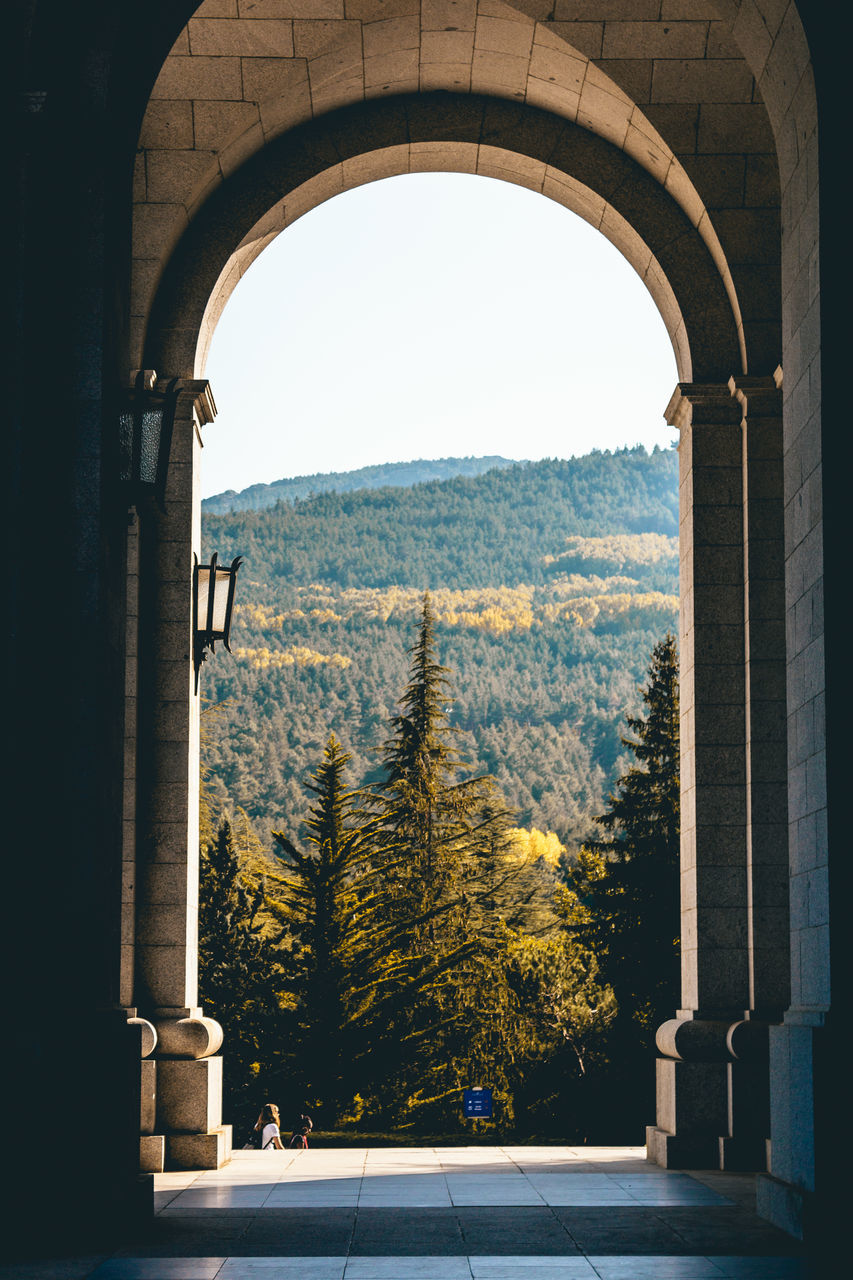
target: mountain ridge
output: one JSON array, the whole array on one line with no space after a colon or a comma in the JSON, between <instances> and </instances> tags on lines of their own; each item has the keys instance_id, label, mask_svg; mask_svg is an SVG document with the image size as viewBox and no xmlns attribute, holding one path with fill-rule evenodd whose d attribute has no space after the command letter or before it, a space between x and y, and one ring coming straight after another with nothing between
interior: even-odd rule
<instances>
[{"instance_id":1,"label":"mountain ridge","mask_svg":"<svg viewBox=\"0 0 853 1280\"><path fill-rule=\"evenodd\" d=\"M294 502L329 492L347 492L386 487L410 487L416 484L465 476L476 476L490 470L510 467L523 460L508 459L498 455L486 455L432 459L418 459L369 465L344 472L322 472L282 479L268 483L260 482L239 491L227 490L202 500L202 511L210 515L223 515L242 510L264 510L281 502Z\"/></svg>"}]
</instances>

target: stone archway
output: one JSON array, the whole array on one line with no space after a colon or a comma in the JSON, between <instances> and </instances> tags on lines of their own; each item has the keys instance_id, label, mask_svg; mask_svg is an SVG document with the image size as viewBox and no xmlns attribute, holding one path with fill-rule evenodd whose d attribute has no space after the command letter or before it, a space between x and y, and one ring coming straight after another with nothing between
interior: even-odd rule
<instances>
[{"instance_id":1,"label":"stone archway","mask_svg":"<svg viewBox=\"0 0 853 1280\"><path fill-rule=\"evenodd\" d=\"M745 657L755 646L758 597L763 622L781 615L781 521L771 527L767 505L781 515L779 390L773 378L745 375L747 327L731 296L731 273L719 267L719 242L693 220L647 168L600 135L529 106L476 95L441 93L378 100L341 108L283 134L249 159L209 195L168 260L147 319L144 364L184 379L189 392L205 393L201 372L209 335L239 274L291 219L349 185L426 166L491 174L537 188L593 221L624 253L647 282L668 327L682 378L669 413L682 432L682 607L684 831L684 1009L661 1039L659 1126L650 1131L650 1149L662 1164L716 1165L722 1141L724 1164L762 1168L767 1128L766 1030L756 1050L755 1019L778 1018L786 1002L787 952L784 939L771 941L777 920L762 894L763 859L770 858L777 875L785 860L784 826L768 829L750 808L752 775L784 783L777 747L784 733L777 703L768 713L766 692ZM172 782L191 791L197 771L196 731L197 701L190 691L188 662L191 603L167 574L157 604L157 633L164 636L156 679L183 693L170 701L169 753L183 732L187 746ZM156 530L161 566L188 564L198 549L199 519L191 482L199 460L201 419L187 398L173 469L171 500ZM148 970L165 955L158 912L136 938L139 988L151 992ZM157 1025L173 1026L177 1009L195 1009L194 982L185 965L173 967L180 985L150 1015ZM186 882L174 888L173 915L177 919L186 900L186 928L177 945L183 958L192 950L194 868L189 858ZM194 822L189 808L156 820L152 841L179 845ZM754 1059L743 1071L725 1037L736 1026L740 1056L747 1049ZM161 778L161 742L151 740L152 777ZM165 794L155 782L150 812L163 813ZM765 714L761 741L748 730L760 708ZM737 1088L737 1123L728 1113L728 1095Z\"/></svg>"},{"instance_id":2,"label":"stone archway","mask_svg":"<svg viewBox=\"0 0 853 1280\"><path fill-rule=\"evenodd\" d=\"M602 138L532 107L477 96L444 93L414 98L387 98L337 110L269 144L208 199L172 256L164 272L149 316L143 361L146 366L180 370L183 377L201 376L209 335L237 280L270 240L303 213L342 190L381 177L431 168L482 174L525 185L565 205L598 228L626 256L652 293L667 326L682 379L715 380L742 368L741 337L724 282L705 239L681 208L636 161ZM270 192L280 193L270 208Z\"/></svg>"},{"instance_id":3,"label":"stone archway","mask_svg":"<svg viewBox=\"0 0 853 1280\"><path fill-rule=\"evenodd\" d=\"M689 218L707 244L725 285L745 348L747 327L753 370L773 368L779 359L778 258L778 164L770 124L756 83L768 55L753 26L703 0L692 0L673 20L657 1L614 0L602 18L595 3L551 5L542 0L506 4L493 0L365 0L356 4L314 0L206 0L189 20L160 71L143 121L136 178L135 283L132 306L134 361L139 364L150 305L167 259L186 229L221 184L264 147L342 106L414 94L429 95L431 117L439 118L438 94L481 94L538 109L610 142L652 176ZM743 57L737 40L756 43L754 68ZM741 293L747 298L747 313L741 314Z\"/></svg>"},{"instance_id":4,"label":"stone archway","mask_svg":"<svg viewBox=\"0 0 853 1280\"><path fill-rule=\"evenodd\" d=\"M841 868L846 868L846 775L840 773L847 708L835 692L846 672L844 529L846 467L841 448L844 289L843 170L835 163L841 136L844 41L827 0L390 0L156 0L116 7L26 0L12 6L15 103L15 367L5 503L25 555L8 558L15 750L8 778L20 813L45 812L45 742L73 745L51 777L52 822L63 840L41 839L38 852L53 894L40 904L38 931L20 906L32 893L31 859L8 860L9 938L14 948L11 1138L29 1174L20 1180L21 1211L39 1167L28 1118L46 1096L68 1114L100 1114L107 1097L118 1123L94 1127L80 1155L87 1174L54 1198L53 1216L89 1213L89 1187L97 1183L121 1213L133 1203L138 1109L126 1021L134 997L135 921L168 968L188 973L186 875L190 805L185 676L157 685L162 662L186 651L187 534L172 561L153 516L140 518L125 544L127 509L114 475L116 411L129 369L139 367L154 300L171 259L218 189L262 150L318 117L374 99L419 96L432 117L441 91L529 106L604 139L637 162L688 217L717 267L738 333L740 367L681 388L670 409L710 465L690 468L693 531L729 530L725 553L705 543L703 580L693 577L694 635L710 659L728 655L734 702L719 702L715 730L737 741L710 741L696 718L695 825L714 829L713 801L742 836L720 842L719 861L686 866L685 894L697 949L731 940L736 981L750 973L750 1009L775 1008L779 950L790 947L791 1004L771 1031L772 1174L759 1185L761 1211L796 1233L819 1191L832 1227L834 1142L846 1086L838 1027L848 942ZM751 1064L720 1036L736 1022L690 1017L668 1038L670 1073L689 1086L660 1119L664 1135L689 1137L690 1091L703 1088L737 1123ZM133 567L138 528L157 554L181 616L157 633L160 651L139 653ZM183 386L172 481L183 500L198 426L214 409L208 388L191 377ZM139 887L135 877L161 836L151 798L181 843L159 847L160 884ZM181 706L179 737L144 758L162 702ZM51 565L51 612L66 623L60 650L69 679L50 679L59 646L35 564ZM744 614L727 635L713 631L725 603L740 594ZM689 1013L712 997L698 962ZM779 532L784 527L785 637L780 613ZM719 581L721 563L739 564L743 581ZM137 673L147 680L153 704L135 700ZM698 708L708 689L697 661L694 681ZM776 857L788 821L788 874ZM728 809L716 782L741 798ZM186 885L175 912L175 879ZM724 772L738 758L735 782Z\"/></svg>"}]
</instances>

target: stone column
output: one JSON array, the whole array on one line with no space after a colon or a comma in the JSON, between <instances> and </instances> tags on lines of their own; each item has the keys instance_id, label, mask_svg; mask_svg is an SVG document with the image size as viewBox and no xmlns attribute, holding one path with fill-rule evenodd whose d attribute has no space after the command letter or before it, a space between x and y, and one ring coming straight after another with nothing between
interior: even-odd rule
<instances>
[{"instance_id":1,"label":"stone column","mask_svg":"<svg viewBox=\"0 0 853 1280\"><path fill-rule=\"evenodd\" d=\"M203 1017L197 1001L199 699L194 690L192 600L194 556L200 552L199 470L202 426L213 419L215 408L206 381L185 381L181 386L174 422L164 510L148 512L141 533L140 604L141 609L138 785L139 803L136 916L136 1007L156 1027L156 1134L165 1136L165 1161L173 1167L217 1168L230 1156L230 1131L221 1125L222 1059L214 1056L223 1039L216 1021Z\"/></svg>"},{"instance_id":2,"label":"stone column","mask_svg":"<svg viewBox=\"0 0 853 1280\"><path fill-rule=\"evenodd\" d=\"M749 1005L750 975L747 918L743 497L741 410L726 384L679 384L667 409L666 420L680 429L681 675L681 884L682 1010L658 1032L657 1125L647 1131L649 1157L664 1166L718 1167L720 1136L728 1131L728 1031Z\"/></svg>"},{"instance_id":3,"label":"stone column","mask_svg":"<svg viewBox=\"0 0 853 1280\"><path fill-rule=\"evenodd\" d=\"M835 363L824 362L824 375L834 373L832 411L820 416L820 361L803 375L796 331L791 362L794 374L785 392L785 471L787 671L788 828L790 927L790 1002L781 1025L770 1027L771 1155L768 1172L756 1181L757 1212L800 1239L806 1238L827 1259L826 1274L832 1275L833 1249L840 1248L846 1181L843 1168L849 1125L848 1042L851 928L848 919L849 835L846 815L849 658L845 611L849 574L843 490L849 485L846 456L835 426L846 406L846 384ZM844 341L837 326L824 326L824 340ZM832 447L832 471L828 471L827 448Z\"/></svg>"},{"instance_id":4,"label":"stone column","mask_svg":"<svg viewBox=\"0 0 853 1280\"><path fill-rule=\"evenodd\" d=\"M742 1023L731 1028L728 1041L733 1060L728 1065L729 1126L720 1143L721 1167L762 1171L767 1165L767 1143L770 1134L768 1026L780 1022L789 997L789 948L785 660L784 535L781 370L773 377L740 377L728 383L742 410L744 492L746 784L746 838L749 981L749 1000Z\"/></svg>"},{"instance_id":5,"label":"stone column","mask_svg":"<svg viewBox=\"0 0 853 1280\"><path fill-rule=\"evenodd\" d=\"M125 600L126 604L124 713L125 721L122 817L122 878L120 976L120 1002L129 1012L134 1000L135 980L135 922L137 842L138 661L139 627L139 518L135 507L129 507L127 518Z\"/></svg>"},{"instance_id":6,"label":"stone column","mask_svg":"<svg viewBox=\"0 0 853 1280\"><path fill-rule=\"evenodd\" d=\"M745 597L747 849L749 920L750 1009L752 1018L778 1023L789 1001L790 985L788 885L786 676L784 558L784 520L781 369L774 378L732 378L730 386L743 411Z\"/></svg>"}]
</instances>

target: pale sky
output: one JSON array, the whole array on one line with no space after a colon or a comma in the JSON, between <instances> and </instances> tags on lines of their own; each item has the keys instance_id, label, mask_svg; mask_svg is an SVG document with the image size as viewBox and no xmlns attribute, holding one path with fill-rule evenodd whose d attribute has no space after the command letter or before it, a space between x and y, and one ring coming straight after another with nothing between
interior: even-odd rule
<instances>
[{"instance_id":1,"label":"pale sky","mask_svg":"<svg viewBox=\"0 0 853 1280\"><path fill-rule=\"evenodd\" d=\"M583 220L544 196L505 182L466 174L412 174L370 183L327 201L289 227L258 257L230 299L214 335L206 370L220 414L204 431L203 495L298 475L347 470L381 462L492 454L521 459L564 457L626 445L669 446L674 435L661 416L678 378L673 353L662 321L643 283L614 247Z\"/></svg>"}]
</instances>

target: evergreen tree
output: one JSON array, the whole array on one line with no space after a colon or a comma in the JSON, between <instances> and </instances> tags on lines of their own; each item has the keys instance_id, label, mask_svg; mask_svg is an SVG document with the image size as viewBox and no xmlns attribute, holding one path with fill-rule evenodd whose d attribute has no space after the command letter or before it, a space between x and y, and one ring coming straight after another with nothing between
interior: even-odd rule
<instances>
[{"instance_id":1,"label":"evergreen tree","mask_svg":"<svg viewBox=\"0 0 853 1280\"><path fill-rule=\"evenodd\" d=\"M306 786L316 798L305 821L307 848L302 852L283 832L272 832L288 871L282 901L274 910L298 942L299 949L289 973L289 988L296 995L300 1071L304 1090L329 1126L334 1125L341 1107L360 1086L360 1060L365 1039L365 1014L372 1004L371 979L377 979L377 962L387 951L387 928L381 920L382 889L378 889L375 861L378 819L365 813L360 792L346 789L344 777L350 757L331 733L320 766Z\"/></svg>"},{"instance_id":2,"label":"evergreen tree","mask_svg":"<svg viewBox=\"0 0 853 1280\"><path fill-rule=\"evenodd\" d=\"M284 1015L282 1011L282 973L276 959L276 938L266 938L260 914L264 904L264 885L249 888L242 877L229 820L221 821L214 840L201 850L199 921L199 988L201 1001L222 1024L225 1035L225 1102L228 1117L244 1123L257 1107L258 1094L267 1092L282 1073L281 1051L284 1038Z\"/></svg>"},{"instance_id":3,"label":"evergreen tree","mask_svg":"<svg viewBox=\"0 0 853 1280\"><path fill-rule=\"evenodd\" d=\"M603 980L613 988L619 1008L611 1046L611 1057L626 1073L645 1083L639 1095L646 1106L656 1028L677 1006L679 971L679 712L677 648L675 638L669 634L654 648L643 695L647 715L626 720L634 736L622 739L638 760L618 782L607 812L596 819L605 837L587 843L581 850L563 903L566 927L597 956Z\"/></svg>"},{"instance_id":4,"label":"evergreen tree","mask_svg":"<svg viewBox=\"0 0 853 1280\"><path fill-rule=\"evenodd\" d=\"M428 594L423 599L421 622L417 644L411 648L410 680L400 701L401 712L390 721L393 735L386 743L383 797L386 823L404 852L402 877L407 891L409 911L429 917L434 907L457 886L457 842L467 809L464 784L454 785L452 780L461 765L451 743L446 708L450 700L448 670L435 660L434 621ZM427 922L426 934L431 942L435 940L435 926L431 917Z\"/></svg>"},{"instance_id":5,"label":"evergreen tree","mask_svg":"<svg viewBox=\"0 0 853 1280\"><path fill-rule=\"evenodd\" d=\"M385 826L400 854L395 865L410 915L424 918L413 939L416 945L435 945L440 931L448 936L459 916L449 916L448 906L464 906L463 895L466 888L475 893L482 889L482 875L492 870L488 857L497 842L505 841L509 814L498 804L492 779L486 776L456 780L463 769L447 714L453 701L448 669L438 663L435 652L435 623L428 592L424 594L417 642L411 649L410 678L399 704L402 711L391 719L392 737L385 743L384 780L379 793Z\"/></svg>"},{"instance_id":6,"label":"evergreen tree","mask_svg":"<svg viewBox=\"0 0 853 1280\"><path fill-rule=\"evenodd\" d=\"M489 777L458 778L463 768L447 713L452 701L447 669L436 660L433 612L428 593L423 598L418 640L411 650L410 678L391 723L392 735L385 745L384 782L377 794L378 810L395 857L387 870L392 890L388 906L399 927L400 958L408 979L398 998L390 1044L397 1045L396 1072L418 1123L445 1125L458 1109L461 1091L474 1069L488 1074L510 1101L501 1070L504 1057L494 1033L508 999L501 961L501 946L483 908L490 892L509 874L497 856L506 845L509 815L499 801Z\"/></svg>"},{"instance_id":7,"label":"evergreen tree","mask_svg":"<svg viewBox=\"0 0 853 1280\"><path fill-rule=\"evenodd\" d=\"M432 906L404 891L409 882L403 849L395 832L407 827L400 814L375 805L370 813L364 808L365 792L347 790L344 775L350 758L331 734L320 766L306 786L315 799L305 823L303 847L299 848L282 832L273 833L287 872L280 904L269 904L296 944L286 983L296 1007L295 1081L329 1128L344 1113L353 1113L355 1098L375 1116L389 1105L397 1112L410 1092L409 1072L424 1068L424 1047L436 1033L436 1017L443 1022L447 991L460 981L460 966L476 944L468 937L457 945L435 945L435 926L448 913L467 910L462 893ZM433 927L433 943L425 949L414 944L419 931L428 925Z\"/></svg>"}]
</instances>

